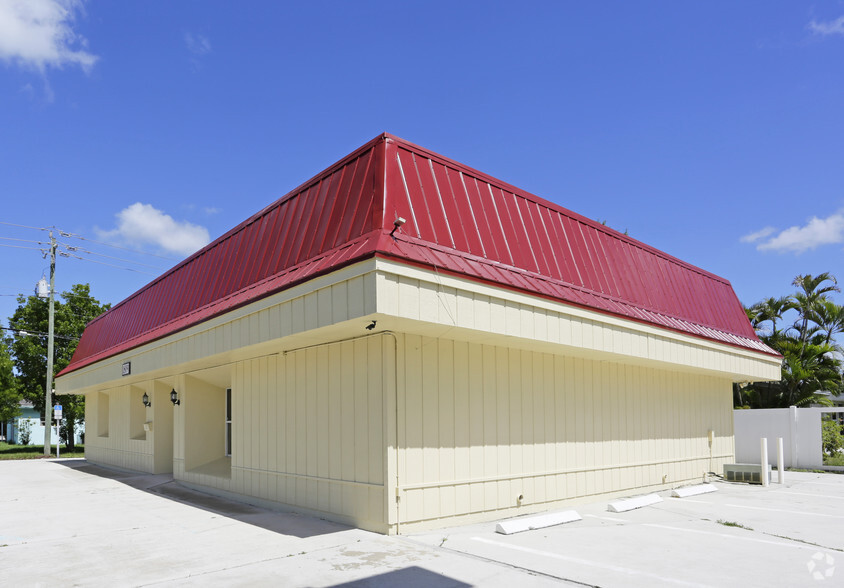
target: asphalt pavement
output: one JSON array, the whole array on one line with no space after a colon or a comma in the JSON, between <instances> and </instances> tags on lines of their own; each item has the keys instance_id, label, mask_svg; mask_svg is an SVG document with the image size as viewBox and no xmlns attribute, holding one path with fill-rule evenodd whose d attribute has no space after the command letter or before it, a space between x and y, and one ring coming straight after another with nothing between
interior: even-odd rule
<instances>
[{"instance_id":1,"label":"asphalt pavement","mask_svg":"<svg viewBox=\"0 0 844 588\"><path fill-rule=\"evenodd\" d=\"M394 586L411 587L514 586L643 586L844 586L844 475L787 471L784 485L759 486L715 481L717 491L687 498L672 498L669 492L660 492L661 503L622 513L608 512L607 500L571 506L583 520L510 535L496 534L494 522L397 537L384 536L299 514L269 510L187 489L171 478L106 469L81 460L0 461L0 586Z\"/></svg>"}]
</instances>

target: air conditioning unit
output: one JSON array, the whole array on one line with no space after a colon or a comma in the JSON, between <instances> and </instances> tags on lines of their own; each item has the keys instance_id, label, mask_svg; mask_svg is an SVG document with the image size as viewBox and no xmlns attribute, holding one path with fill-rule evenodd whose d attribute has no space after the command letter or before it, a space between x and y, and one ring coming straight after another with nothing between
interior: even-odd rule
<instances>
[{"instance_id":1,"label":"air conditioning unit","mask_svg":"<svg viewBox=\"0 0 844 588\"><path fill-rule=\"evenodd\" d=\"M727 481L741 482L759 484L763 484L763 466L759 464L724 464L724 476ZM764 474L768 483L770 483L771 475L771 468L769 464L765 464L764 469Z\"/></svg>"}]
</instances>

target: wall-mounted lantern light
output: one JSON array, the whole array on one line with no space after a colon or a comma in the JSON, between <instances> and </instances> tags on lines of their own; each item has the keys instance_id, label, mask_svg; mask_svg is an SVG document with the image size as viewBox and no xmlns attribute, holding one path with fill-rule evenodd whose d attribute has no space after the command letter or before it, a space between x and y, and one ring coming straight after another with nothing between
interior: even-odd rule
<instances>
[{"instance_id":1,"label":"wall-mounted lantern light","mask_svg":"<svg viewBox=\"0 0 844 588\"><path fill-rule=\"evenodd\" d=\"M143 395L142 400L143 404L146 408L151 406L151 402L147 393L145 392Z\"/></svg>"},{"instance_id":2,"label":"wall-mounted lantern light","mask_svg":"<svg viewBox=\"0 0 844 588\"><path fill-rule=\"evenodd\" d=\"M172 388L170 395L170 399L174 406L176 405L180 405L180 400L177 393L174 388L173 390Z\"/></svg>"}]
</instances>

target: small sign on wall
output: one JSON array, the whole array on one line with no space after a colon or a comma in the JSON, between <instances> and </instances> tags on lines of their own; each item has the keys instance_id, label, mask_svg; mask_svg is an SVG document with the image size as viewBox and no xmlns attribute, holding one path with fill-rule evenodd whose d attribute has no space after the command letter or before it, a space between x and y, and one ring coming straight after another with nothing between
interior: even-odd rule
<instances>
[{"instance_id":1,"label":"small sign on wall","mask_svg":"<svg viewBox=\"0 0 844 588\"><path fill-rule=\"evenodd\" d=\"M122 376L127 376L131 374L131 362L124 362L122 365Z\"/></svg>"}]
</instances>

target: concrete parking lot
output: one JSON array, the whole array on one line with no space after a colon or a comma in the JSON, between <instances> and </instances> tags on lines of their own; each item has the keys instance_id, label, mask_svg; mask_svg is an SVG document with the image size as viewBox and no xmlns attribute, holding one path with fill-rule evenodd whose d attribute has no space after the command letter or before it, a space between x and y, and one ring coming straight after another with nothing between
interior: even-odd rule
<instances>
[{"instance_id":1,"label":"concrete parking lot","mask_svg":"<svg viewBox=\"0 0 844 588\"><path fill-rule=\"evenodd\" d=\"M717 482L717 492L679 500L661 492L662 503L623 513L608 513L606 501L574 506L584 519L572 523L508 536L496 534L494 522L402 537L387 537L300 515L271 511L190 491L167 477L106 470L80 460L0 461L0 585L7 586L194 586L520 586L572 585L603 586L844 586L844 475L788 472L785 484L764 487Z\"/></svg>"}]
</instances>

